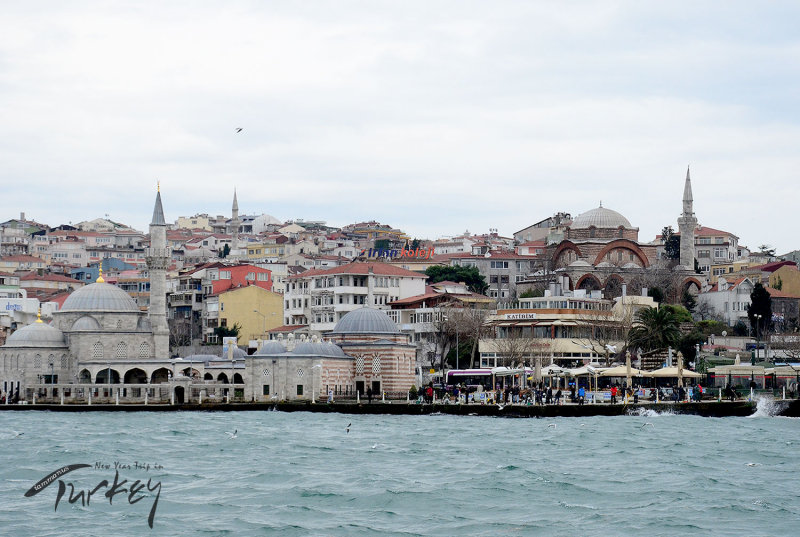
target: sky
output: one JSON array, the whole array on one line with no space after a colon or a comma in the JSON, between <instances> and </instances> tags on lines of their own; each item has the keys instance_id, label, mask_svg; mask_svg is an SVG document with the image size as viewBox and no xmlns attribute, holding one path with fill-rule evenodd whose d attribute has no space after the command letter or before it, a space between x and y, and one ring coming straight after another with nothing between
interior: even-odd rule
<instances>
[{"instance_id":1,"label":"sky","mask_svg":"<svg viewBox=\"0 0 800 537\"><path fill-rule=\"evenodd\" d=\"M577 215L601 205L624 214L647 243L668 224L677 229L687 165L691 168L695 212L702 225L735 233L751 249L767 243L781 253L800 248L796 231L800 198L800 35L798 2L613 1L557 2L517 1L203 1L150 2L66 1L4 2L0 56L0 221L25 216L52 226L104 217L146 230L159 181L167 221L199 213L230 215L233 190L237 190L240 214L269 214L281 219L324 220L334 227L371 219L402 229L413 237L430 238L496 229L506 237L559 211Z\"/></svg>"}]
</instances>

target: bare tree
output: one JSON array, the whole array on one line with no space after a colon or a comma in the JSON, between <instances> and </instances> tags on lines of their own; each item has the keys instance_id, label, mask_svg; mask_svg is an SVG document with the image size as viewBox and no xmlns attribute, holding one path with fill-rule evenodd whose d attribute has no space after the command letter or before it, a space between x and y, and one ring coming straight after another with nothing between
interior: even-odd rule
<instances>
[{"instance_id":1,"label":"bare tree","mask_svg":"<svg viewBox=\"0 0 800 537\"><path fill-rule=\"evenodd\" d=\"M780 351L788 358L795 360L800 360L800 335L796 334L777 334L772 336L772 349L775 351Z\"/></svg>"},{"instance_id":2,"label":"bare tree","mask_svg":"<svg viewBox=\"0 0 800 537\"><path fill-rule=\"evenodd\" d=\"M576 316L577 331L575 342L597 354L605 357L605 364L609 365L612 357L617 351L622 352L623 349L617 349L611 344L620 342L623 338L623 327L620 321L615 319L611 310L585 310Z\"/></svg>"}]
</instances>

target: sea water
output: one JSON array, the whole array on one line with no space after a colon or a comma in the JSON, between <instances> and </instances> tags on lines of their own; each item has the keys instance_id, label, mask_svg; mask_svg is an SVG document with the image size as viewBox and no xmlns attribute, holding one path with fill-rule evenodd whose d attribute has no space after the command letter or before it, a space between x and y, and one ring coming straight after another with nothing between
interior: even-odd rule
<instances>
[{"instance_id":1,"label":"sea water","mask_svg":"<svg viewBox=\"0 0 800 537\"><path fill-rule=\"evenodd\" d=\"M0 412L0 535L7 536L310 536L500 536L504 535L647 536L792 536L800 533L800 420L772 416L762 410L755 417L718 419L653 413L615 417L520 419L445 416L399 416L264 412L160 412L106 413ZM49 485L26 497L35 484L58 469L75 464L89 465L52 478Z\"/></svg>"}]
</instances>

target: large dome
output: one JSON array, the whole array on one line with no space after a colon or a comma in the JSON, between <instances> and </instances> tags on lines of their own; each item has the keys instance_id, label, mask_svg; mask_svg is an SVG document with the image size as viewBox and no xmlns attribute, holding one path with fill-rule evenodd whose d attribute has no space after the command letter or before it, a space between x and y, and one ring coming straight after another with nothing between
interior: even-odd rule
<instances>
[{"instance_id":1,"label":"large dome","mask_svg":"<svg viewBox=\"0 0 800 537\"><path fill-rule=\"evenodd\" d=\"M572 221L571 229L585 229L590 227L610 229L616 229L620 227L628 229L632 228L631 224L624 216L617 212L600 206L579 215Z\"/></svg>"},{"instance_id":2,"label":"large dome","mask_svg":"<svg viewBox=\"0 0 800 537\"><path fill-rule=\"evenodd\" d=\"M380 310L364 307L352 311L346 314L335 326L332 333L335 334L357 333L355 334L369 333L392 334L400 333L395 322L384 312Z\"/></svg>"},{"instance_id":3,"label":"large dome","mask_svg":"<svg viewBox=\"0 0 800 537\"><path fill-rule=\"evenodd\" d=\"M69 295L62 306L61 311L89 311L120 312L140 312L139 308L131 296L121 289L113 285L105 283L94 283L81 288Z\"/></svg>"},{"instance_id":4,"label":"large dome","mask_svg":"<svg viewBox=\"0 0 800 537\"><path fill-rule=\"evenodd\" d=\"M270 340L264 342L260 348L253 355L275 355L282 354L287 352L285 347L279 342L274 340Z\"/></svg>"},{"instance_id":5,"label":"large dome","mask_svg":"<svg viewBox=\"0 0 800 537\"><path fill-rule=\"evenodd\" d=\"M36 323L26 326L16 331L8 337L5 346L10 347L65 347L66 343L62 332L57 328L41 322Z\"/></svg>"}]
</instances>

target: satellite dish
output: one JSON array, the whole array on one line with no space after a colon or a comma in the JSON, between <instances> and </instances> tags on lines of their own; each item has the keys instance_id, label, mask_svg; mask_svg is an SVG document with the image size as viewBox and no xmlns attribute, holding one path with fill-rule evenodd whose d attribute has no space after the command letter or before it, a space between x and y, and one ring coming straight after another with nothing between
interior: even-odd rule
<instances>
[{"instance_id":1,"label":"satellite dish","mask_svg":"<svg viewBox=\"0 0 800 537\"><path fill-rule=\"evenodd\" d=\"M721 335L724 337L728 336L727 335L727 331L722 331Z\"/></svg>"}]
</instances>

